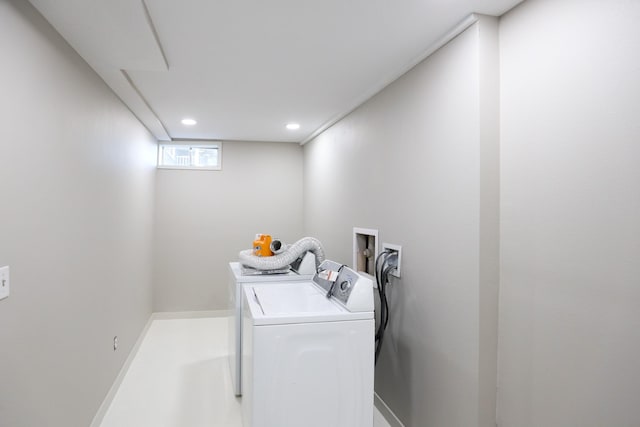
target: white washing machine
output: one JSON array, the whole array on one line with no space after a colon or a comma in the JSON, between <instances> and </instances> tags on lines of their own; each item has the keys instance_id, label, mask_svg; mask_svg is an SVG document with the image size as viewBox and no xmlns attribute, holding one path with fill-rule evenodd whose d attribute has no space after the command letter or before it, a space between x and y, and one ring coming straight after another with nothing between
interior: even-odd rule
<instances>
[{"instance_id":1,"label":"white washing machine","mask_svg":"<svg viewBox=\"0 0 640 427\"><path fill-rule=\"evenodd\" d=\"M242 374L241 369L242 341L241 337L242 331L242 285L247 283L258 284L268 284L278 282L291 282L308 281L313 278L315 271L315 257L312 253L308 253L304 258L298 272L291 271L287 273L279 274L249 275L244 275L241 264L237 262L229 262L228 290L228 308L233 314L233 319L229 323L228 339L229 341L229 362L234 390L235 395L239 396L242 394L241 383Z\"/></svg>"},{"instance_id":2,"label":"white washing machine","mask_svg":"<svg viewBox=\"0 0 640 427\"><path fill-rule=\"evenodd\" d=\"M243 391L242 406L244 427L373 427L375 324L373 309L373 290L371 280L335 263L326 260L321 267L340 272L333 288L333 295L328 298L327 293L332 283L315 276L313 280L300 283L275 283L269 286L244 285L242 383Z\"/></svg>"}]
</instances>

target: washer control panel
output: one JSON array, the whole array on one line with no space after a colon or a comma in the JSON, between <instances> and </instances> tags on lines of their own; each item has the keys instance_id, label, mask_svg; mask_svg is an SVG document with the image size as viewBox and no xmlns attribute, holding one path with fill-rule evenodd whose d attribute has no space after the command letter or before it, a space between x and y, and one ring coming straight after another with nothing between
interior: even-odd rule
<instances>
[{"instance_id":1,"label":"washer control panel","mask_svg":"<svg viewBox=\"0 0 640 427\"><path fill-rule=\"evenodd\" d=\"M320 266L319 271L315 276L313 280L316 284L326 291L328 298L333 298L343 305L350 311L373 311L373 285L371 280L367 277L361 275L345 265L340 264L326 259Z\"/></svg>"},{"instance_id":2,"label":"washer control panel","mask_svg":"<svg viewBox=\"0 0 640 427\"><path fill-rule=\"evenodd\" d=\"M343 269L338 276L336 283L334 287L333 296L341 302L346 305L350 297L351 293L358 281L360 276L349 268L343 268Z\"/></svg>"}]
</instances>

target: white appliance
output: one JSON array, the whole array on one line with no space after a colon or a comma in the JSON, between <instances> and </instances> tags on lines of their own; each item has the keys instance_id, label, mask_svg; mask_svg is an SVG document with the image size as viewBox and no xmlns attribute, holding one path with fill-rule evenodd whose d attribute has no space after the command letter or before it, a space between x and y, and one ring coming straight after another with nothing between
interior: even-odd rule
<instances>
[{"instance_id":1,"label":"white appliance","mask_svg":"<svg viewBox=\"0 0 640 427\"><path fill-rule=\"evenodd\" d=\"M228 308L233 314L233 318L229 323L229 330L228 334L229 346L229 362L234 390L235 395L239 396L242 394L241 383L242 374L241 369L242 341L241 337L242 331L242 285L247 283L258 284L265 284L289 281L295 282L312 280L315 272L315 256L309 252L304 259L297 273L292 271L283 274L247 275L242 275L242 267L239 262L229 262L228 293L229 297L228 302Z\"/></svg>"},{"instance_id":2,"label":"white appliance","mask_svg":"<svg viewBox=\"0 0 640 427\"><path fill-rule=\"evenodd\" d=\"M326 260L321 267L340 272L334 284L315 276L313 280L300 283L275 283L268 286L244 285L242 383L243 391L242 406L244 427L373 427L375 324L373 309L373 290L371 280L333 262ZM333 294L330 298L326 296L330 288Z\"/></svg>"}]
</instances>

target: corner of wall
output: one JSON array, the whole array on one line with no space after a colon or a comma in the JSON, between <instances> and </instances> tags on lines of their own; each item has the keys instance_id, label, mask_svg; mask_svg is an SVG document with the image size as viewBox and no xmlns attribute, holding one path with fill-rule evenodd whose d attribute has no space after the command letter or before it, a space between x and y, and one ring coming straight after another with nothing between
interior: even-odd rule
<instances>
[{"instance_id":1,"label":"corner of wall","mask_svg":"<svg viewBox=\"0 0 640 427\"><path fill-rule=\"evenodd\" d=\"M500 190L499 163L500 159L499 108L499 47L498 18L479 14L478 30L479 102L480 180L480 243L479 286L479 342L478 425L482 427L494 427L496 421L498 324L499 274L499 212Z\"/></svg>"}]
</instances>

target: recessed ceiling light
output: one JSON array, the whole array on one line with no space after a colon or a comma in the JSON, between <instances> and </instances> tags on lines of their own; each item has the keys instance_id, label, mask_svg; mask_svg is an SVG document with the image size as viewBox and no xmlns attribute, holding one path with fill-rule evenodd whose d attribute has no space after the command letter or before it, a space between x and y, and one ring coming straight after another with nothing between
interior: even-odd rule
<instances>
[{"instance_id":1,"label":"recessed ceiling light","mask_svg":"<svg viewBox=\"0 0 640 427\"><path fill-rule=\"evenodd\" d=\"M297 123L290 123L286 125L286 128L290 130L296 130L300 128L300 125Z\"/></svg>"},{"instance_id":2,"label":"recessed ceiling light","mask_svg":"<svg viewBox=\"0 0 640 427\"><path fill-rule=\"evenodd\" d=\"M186 119L182 119L181 123L184 125L191 126L196 124L197 123L196 120L188 118L184 118Z\"/></svg>"}]
</instances>

